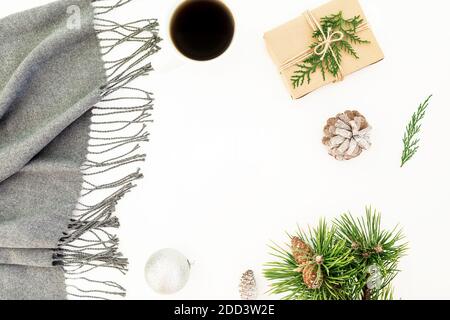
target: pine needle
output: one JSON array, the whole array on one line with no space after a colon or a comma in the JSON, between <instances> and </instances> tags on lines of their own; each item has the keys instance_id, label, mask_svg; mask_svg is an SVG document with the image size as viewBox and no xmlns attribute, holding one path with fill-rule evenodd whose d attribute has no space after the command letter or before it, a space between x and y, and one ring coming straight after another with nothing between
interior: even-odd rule
<instances>
[{"instance_id":1,"label":"pine needle","mask_svg":"<svg viewBox=\"0 0 450 320\"><path fill-rule=\"evenodd\" d=\"M424 118L432 96L431 94L419 107L416 113L414 113L412 118L406 129L406 131L403 139L404 149L402 155L401 163L401 167L404 167L405 164L412 159L413 156L418 152L419 148L420 139L418 137L422 127L421 122Z\"/></svg>"}]
</instances>

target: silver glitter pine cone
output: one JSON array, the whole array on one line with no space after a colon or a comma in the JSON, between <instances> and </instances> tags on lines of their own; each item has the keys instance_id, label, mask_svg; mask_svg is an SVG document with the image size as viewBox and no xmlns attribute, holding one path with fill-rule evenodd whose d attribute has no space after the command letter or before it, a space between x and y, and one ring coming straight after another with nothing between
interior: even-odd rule
<instances>
[{"instance_id":1,"label":"silver glitter pine cone","mask_svg":"<svg viewBox=\"0 0 450 320\"><path fill-rule=\"evenodd\" d=\"M346 111L346 112L339 114L335 117L328 120L327 124L324 129L324 133L323 144L328 147L329 154L339 161L350 160L360 156L364 150L368 150L371 146L370 136L372 129L364 116L357 111Z\"/></svg>"},{"instance_id":2,"label":"silver glitter pine cone","mask_svg":"<svg viewBox=\"0 0 450 320\"><path fill-rule=\"evenodd\" d=\"M380 290L383 284L383 276L380 269L377 265L371 265L370 267L369 265L367 272L369 276L368 279L367 284L367 288L370 290Z\"/></svg>"},{"instance_id":3,"label":"silver glitter pine cone","mask_svg":"<svg viewBox=\"0 0 450 320\"><path fill-rule=\"evenodd\" d=\"M255 276L253 271L252 270L248 270L242 275L240 283L239 288L240 295L242 300L256 300L257 298L257 288Z\"/></svg>"}]
</instances>

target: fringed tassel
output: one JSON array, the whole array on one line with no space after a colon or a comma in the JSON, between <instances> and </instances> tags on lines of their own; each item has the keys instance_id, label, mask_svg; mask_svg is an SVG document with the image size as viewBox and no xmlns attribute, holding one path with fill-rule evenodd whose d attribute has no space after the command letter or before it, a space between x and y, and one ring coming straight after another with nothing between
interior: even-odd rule
<instances>
[{"instance_id":1,"label":"fringed tassel","mask_svg":"<svg viewBox=\"0 0 450 320\"><path fill-rule=\"evenodd\" d=\"M69 298L94 299L106 299L125 296L125 288L113 281L94 280L85 275L97 276L96 271L104 268L118 271L121 275L127 272L128 260L119 252L119 240L114 231L119 225L119 220L114 214L118 202L136 186L135 182L143 177L136 164L145 161L147 155L140 153L141 143L149 140L147 125L151 120L154 99L152 93L132 85L134 80L148 74L153 69L149 57L160 50L157 20L139 20L131 23L121 24L105 18L110 12L127 4L133 0L92 0L95 11L94 24L104 59L107 81L101 89L102 102L91 110L93 114L88 159L80 169L84 177L84 182L80 200L67 229L53 255L54 265L63 267L66 273L67 289ZM131 54L118 58L116 52L122 52L125 47ZM122 178L112 181L108 178L114 174ZM133 167L131 174L125 172Z\"/></svg>"}]
</instances>

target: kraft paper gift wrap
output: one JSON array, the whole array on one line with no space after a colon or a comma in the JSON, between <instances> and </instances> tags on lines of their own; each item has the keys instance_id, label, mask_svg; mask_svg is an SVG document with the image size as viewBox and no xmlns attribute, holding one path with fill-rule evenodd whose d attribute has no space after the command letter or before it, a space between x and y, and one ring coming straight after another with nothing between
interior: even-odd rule
<instances>
[{"instance_id":1,"label":"kraft paper gift wrap","mask_svg":"<svg viewBox=\"0 0 450 320\"><path fill-rule=\"evenodd\" d=\"M293 20L266 33L264 37L268 51L277 67L280 71L282 78L286 85L293 99L298 99L323 86L339 80L328 73L326 75L326 80L324 81L320 71L315 72L311 77L311 83L306 82L295 89L290 79L298 68L297 64L303 61L295 61L288 67L283 70L283 66L290 60L309 49L310 45L316 41L312 36L314 30L305 13ZM346 76L357 71L382 60L384 55L370 27L357 33L363 39L371 42L368 44L351 44L359 56L358 60L346 53L342 53L342 61L341 65L343 76ZM352 18L356 16L360 16L366 24L368 21L358 0L335 0L308 12L319 22L321 18L330 15L342 12L346 19Z\"/></svg>"}]
</instances>

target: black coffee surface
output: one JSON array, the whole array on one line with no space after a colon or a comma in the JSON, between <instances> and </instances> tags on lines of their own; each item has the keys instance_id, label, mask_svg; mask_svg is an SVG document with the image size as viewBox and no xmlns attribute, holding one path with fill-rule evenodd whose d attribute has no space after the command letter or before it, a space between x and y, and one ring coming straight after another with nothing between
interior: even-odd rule
<instances>
[{"instance_id":1,"label":"black coffee surface","mask_svg":"<svg viewBox=\"0 0 450 320\"><path fill-rule=\"evenodd\" d=\"M172 18L170 31L172 40L177 48L182 54L191 59L201 61L210 60L216 58L225 52L231 44L234 35L235 25L233 16L229 9L222 3L216 0L187 0L176 10Z\"/></svg>"}]
</instances>

